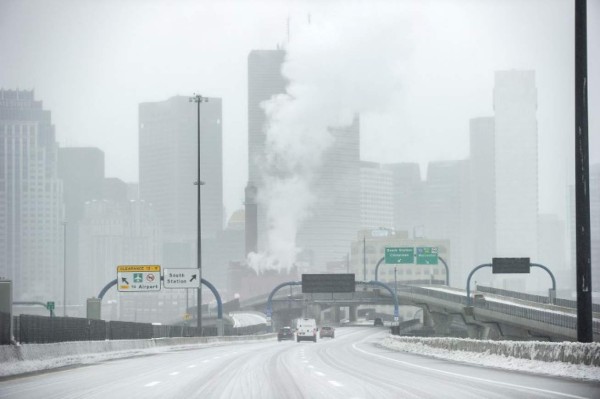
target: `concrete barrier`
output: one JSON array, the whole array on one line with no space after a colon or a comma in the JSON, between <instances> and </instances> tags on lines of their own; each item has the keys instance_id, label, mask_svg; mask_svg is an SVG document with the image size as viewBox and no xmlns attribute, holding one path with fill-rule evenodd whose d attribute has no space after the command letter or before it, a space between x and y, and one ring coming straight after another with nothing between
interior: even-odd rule
<instances>
[{"instance_id":1,"label":"concrete barrier","mask_svg":"<svg viewBox=\"0 0 600 399\"><path fill-rule=\"evenodd\" d=\"M213 344L257 340L275 339L276 334L265 334L263 335L214 337L192 337L164 338L135 340L80 341L40 344L4 345L0 346L0 363L31 361L40 361L73 356L124 351L130 351L173 346L192 346L206 344Z\"/></svg>"},{"instance_id":2,"label":"concrete barrier","mask_svg":"<svg viewBox=\"0 0 600 399\"><path fill-rule=\"evenodd\" d=\"M562 362L574 364L581 364L595 366L600 366L600 343L556 342L522 341L499 341L453 338L438 338L390 336L385 340L390 340L395 343L401 343L414 344L453 351L484 353L524 359L537 360L548 362Z\"/></svg>"}]
</instances>

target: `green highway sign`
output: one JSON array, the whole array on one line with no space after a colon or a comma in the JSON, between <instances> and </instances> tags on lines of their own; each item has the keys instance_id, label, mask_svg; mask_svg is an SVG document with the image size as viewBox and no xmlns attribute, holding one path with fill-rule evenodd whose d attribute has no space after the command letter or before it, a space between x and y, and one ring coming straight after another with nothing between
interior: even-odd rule
<instances>
[{"instance_id":1,"label":"green highway sign","mask_svg":"<svg viewBox=\"0 0 600 399\"><path fill-rule=\"evenodd\" d=\"M422 265L438 265L438 247L417 247L416 250L417 250L416 259L416 263Z\"/></svg>"},{"instance_id":2,"label":"green highway sign","mask_svg":"<svg viewBox=\"0 0 600 399\"><path fill-rule=\"evenodd\" d=\"M55 302L51 301L48 301L46 304L47 311L48 310L54 310L55 308Z\"/></svg>"},{"instance_id":3,"label":"green highway sign","mask_svg":"<svg viewBox=\"0 0 600 399\"><path fill-rule=\"evenodd\" d=\"M386 247L385 250L385 264L414 264L414 248L410 247Z\"/></svg>"}]
</instances>

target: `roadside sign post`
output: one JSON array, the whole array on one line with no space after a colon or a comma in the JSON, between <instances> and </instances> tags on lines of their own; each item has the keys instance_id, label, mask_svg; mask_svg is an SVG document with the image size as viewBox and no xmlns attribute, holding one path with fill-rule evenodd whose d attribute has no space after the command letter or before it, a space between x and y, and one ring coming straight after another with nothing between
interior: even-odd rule
<instances>
[{"instance_id":1,"label":"roadside sign post","mask_svg":"<svg viewBox=\"0 0 600 399\"><path fill-rule=\"evenodd\" d=\"M162 268L158 265L121 265L117 267L117 287L119 292L139 292L160 291L161 287L161 277L160 272Z\"/></svg>"}]
</instances>

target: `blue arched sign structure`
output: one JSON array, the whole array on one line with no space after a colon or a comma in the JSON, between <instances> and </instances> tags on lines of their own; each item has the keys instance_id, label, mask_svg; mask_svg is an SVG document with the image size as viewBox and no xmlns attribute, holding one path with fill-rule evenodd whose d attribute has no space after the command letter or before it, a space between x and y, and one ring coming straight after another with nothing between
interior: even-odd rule
<instances>
[{"instance_id":1,"label":"blue arched sign structure","mask_svg":"<svg viewBox=\"0 0 600 399\"><path fill-rule=\"evenodd\" d=\"M398 299L393 290L387 285L383 283L376 281L363 282L361 281L356 281L355 284L358 285L373 285L381 287L385 289L389 292L391 296L394 300L394 317L397 322L399 315L399 306ZM267 302L267 306L266 313L268 319L272 316L272 300L277 291L286 286L302 285L302 281L291 281L289 282L282 283L275 287L269 295Z\"/></svg>"},{"instance_id":2,"label":"blue arched sign structure","mask_svg":"<svg viewBox=\"0 0 600 399\"><path fill-rule=\"evenodd\" d=\"M217 318L222 320L222 301L220 295L214 286L209 282L203 278L201 278L201 283L211 290L215 297L217 302ZM110 282L102 289L98 295L98 299L102 300L107 291L115 285L117 284L117 279L115 279ZM163 280L163 276L161 276L161 280Z\"/></svg>"}]
</instances>

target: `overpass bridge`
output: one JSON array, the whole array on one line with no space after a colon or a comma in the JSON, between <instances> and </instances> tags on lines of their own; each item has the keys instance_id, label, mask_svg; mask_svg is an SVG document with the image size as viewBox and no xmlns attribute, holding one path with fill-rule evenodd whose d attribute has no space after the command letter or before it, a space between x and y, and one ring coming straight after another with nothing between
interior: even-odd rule
<instances>
[{"instance_id":1,"label":"overpass bridge","mask_svg":"<svg viewBox=\"0 0 600 399\"><path fill-rule=\"evenodd\" d=\"M437 335L449 335L452 324L461 323L465 328L469 337L484 339L533 339L557 341L570 340L577 341L577 310L570 307L536 302L488 292L482 298L479 294L472 306L468 306L466 290L437 285L422 285L397 285L397 298L400 306L417 306L423 308L423 324ZM281 292L272 299L273 322L276 327L282 317L292 318L310 316L319 319L323 310L330 309L335 314L337 308L346 306L350 307L350 321L355 317L356 308L361 305L393 305L394 301L389 292L383 289L364 286L351 293L304 294L290 290L288 294ZM268 293L239 302L242 308L267 312ZM593 314L593 329L594 341L600 341L600 312Z\"/></svg>"}]
</instances>

